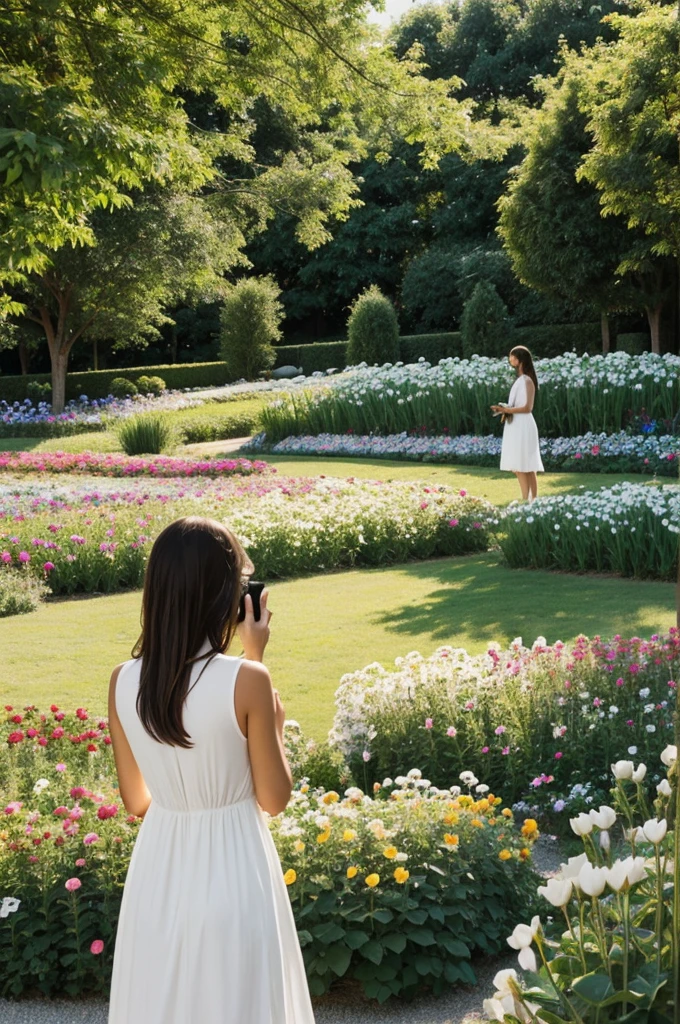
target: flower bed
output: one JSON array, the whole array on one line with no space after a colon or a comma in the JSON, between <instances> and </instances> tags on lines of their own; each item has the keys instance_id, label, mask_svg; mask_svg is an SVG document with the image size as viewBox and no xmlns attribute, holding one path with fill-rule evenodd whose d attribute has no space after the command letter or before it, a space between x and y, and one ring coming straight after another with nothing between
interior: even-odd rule
<instances>
[{"instance_id":1,"label":"flower bed","mask_svg":"<svg viewBox=\"0 0 680 1024\"><path fill-rule=\"evenodd\" d=\"M45 579L54 594L105 592L141 585L150 544L163 527L180 516L198 514L226 521L240 537L262 578L272 579L357 565L381 565L407 560L483 551L489 547L491 531L498 520L495 508L487 502L446 487L429 487L416 483L386 483L357 480L280 478L255 474L247 478L238 474L229 479L178 482L127 481L124 489L112 489L112 481L103 481L94 488L28 486L0 492L0 571L18 566Z\"/></svg>"},{"instance_id":2,"label":"flower bed","mask_svg":"<svg viewBox=\"0 0 680 1024\"><path fill-rule=\"evenodd\" d=\"M502 971L494 978L497 991L483 1006L491 1019L502 1021L548 1021L552 1024L606 1024L610 1022L667 1022L676 1021L680 960L680 932L677 921L680 866L675 853L680 839L677 744L669 745L660 755L667 772L659 784L651 807L641 788L648 766L627 761L611 765L615 781L612 803L571 820L572 830L583 839L585 852L562 865L560 872L537 890L551 909L545 927L537 914L529 924L518 924L507 942L516 951L524 975L521 981L514 970ZM675 835L670 829L675 819Z\"/></svg>"},{"instance_id":3,"label":"flower bed","mask_svg":"<svg viewBox=\"0 0 680 1024\"><path fill-rule=\"evenodd\" d=\"M261 417L268 439L273 443L294 435L342 434L350 430L359 435L374 433L385 435L424 429L426 434L439 435L486 434L490 428L500 431L500 424L491 417L490 405L507 399L514 375L506 360L475 357L469 360L447 359L433 367L424 361L406 366L400 363L379 368L356 367L341 380L329 379L325 386L309 391L302 390L268 406ZM622 429L630 417L643 411L659 420L672 419L680 407L680 356L614 354L578 357L575 353L535 362L540 386L535 412L542 437L578 436L589 431L614 433Z\"/></svg>"},{"instance_id":4,"label":"flower bed","mask_svg":"<svg viewBox=\"0 0 680 1024\"><path fill-rule=\"evenodd\" d=\"M399 786L386 779L371 796L351 787L342 799L337 791L311 790L301 781L285 813L270 821L292 903L313 994L325 992L335 978L343 975L360 980L367 995L383 1002L391 994L407 996L424 986L438 991L457 983L474 983L475 977L470 961L475 952L494 953L501 949L506 929L526 905L535 877L530 867L531 845L538 832L533 820L515 827L512 812L484 786L438 790L416 770ZM36 989L47 995L106 993L110 980L114 937L124 879L139 822L125 813L115 786L115 768L105 719L90 720L85 709L66 714L55 705L48 711L7 708L0 723L0 802L4 810L0 827L0 897L8 914L0 923L0 994L18 996Z\"/></svg>"},{"instance_id":5,"label":"flower bed","mask_svg":"<svg viewBox=\"0 0 680 1024\"><path fill-rule=\"evenodd\" d=\"M492 643L485 654L472 657L463 650L443 647L427 659L414 652L398 660L393 671L376 664L342 678L336 696L336 714L329 740L346 758L355 777L367 787L386 775L396 779L416 762L429 778L440 785L466 767L510 800L523 802L521 809L528 813L549 813L552 825L606 793L610 762L637 755L649 764L657 762L671 732L680 657L680 637L674 628L669 634L648 640L615 638L610 642L580 637L572 644L547 645L542 637L529 649L517 639L507 651ZM650 775L650 785L660 780Z\"/></svg>"},{"instance_id":6,"label":"flower bed","mask_svg":"<svg viewBox=\"0 0 680 1024\"><path fill-rule=\"evenodd\" d=\"M512 568L542 568L581 572L613 572L626 576L667 580L676 579L680 522L680 489L676 486L659 486L626 483L597 491L538 499L528 505L511 504L505 512L500 543L505 559Z\"/></svg>"},{"instance_id":7,"label":"flower bed","mask_svg":"<svg viewBox=\"0 0 680 1024\"><path fill-rule=\"evenodd\" d=\"M265 462L242 459L188 459L157 455L144 457L129 456L118 454L85 452L81 453L51 452L8 452L0 454L0 472L19 474L46 473L100 475L112 477L134 477L138 476L169 477L222 476L232 474L270 473L271 469Z\"/></svg>"},{"instance_id":8,"label":"flower bed","mask_svg":"<svg viewBox=\"0 0 680 1024\"><path fill-rule=\"evenodd\" d=\"M0 437L56 437L88 432L105 430L110 421L146 411L168 411L183 410L202 405L203 399L189 397L180 391L167 391L158 396L138 395L120 400L110 395L105 398L89 400L86 394L68 402L62 414L53 414L50 403L42 401L35 404L29 399L8 403L0 400Z\"/></svg>"},{"instance_id":9,"label":"flower bed","mask_svg":"<svg viewBox=\"0 0 680 1024\"><path fill-rule=\"evenodd\" d=\"M345 434L289 437L273 445L267 445L264 432L257 436L247 448L250 452L265 451L269 454L315 455L418 460L498 467L503 439L490 435L481 437L469 435L432 437L402 432L386 436ZM670 435L659 436L648 434L632 436L623 431L614 435L590 433L572 438L540 438L542 460L546 469L580 472L635 472L677 476L680 438Z\"/></svg>"}]
</instances>

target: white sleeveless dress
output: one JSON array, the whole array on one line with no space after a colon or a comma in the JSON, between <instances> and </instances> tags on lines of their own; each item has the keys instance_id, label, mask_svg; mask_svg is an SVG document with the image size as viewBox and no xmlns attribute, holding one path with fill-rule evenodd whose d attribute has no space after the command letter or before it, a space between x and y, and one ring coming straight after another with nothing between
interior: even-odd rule
<instances>
[{"instance_id":1,"label":"white sleeveless dress","mask_svg":"<svg viewBox=\"0 0 680 1024\"><path fill-rule=\"evenodd\" d=\"M541 457L538 431L534 416L530 413L514 414L511 422L504 425L501 454L500 469L515 472L545 472ZM526 376L522 374L515 381L510 393L507 405L511 407L523 407L527 400Z\"/></svg>"},{"instance_id":2,"label":"white sleeveless dress","mask_svg":"<svg viewBox=\"0 0 680 1024\"><path fill-rule=\"evenodd\" d=\"M314 1020L302 956L280 862L264 816L255 799L247 742L240 729L234 706L234 690L241 659L219 655L211 660L187 698L183 721L195 747L185 749L155 742L143 729L135 707L142 661L127 661L119 673L115 697L118 716L152 797L134 848L125 885L115 949L108 1024L313 1024ZM197 679L204 660L192 669L192 684Z\"/></svg>"}]
</instances>

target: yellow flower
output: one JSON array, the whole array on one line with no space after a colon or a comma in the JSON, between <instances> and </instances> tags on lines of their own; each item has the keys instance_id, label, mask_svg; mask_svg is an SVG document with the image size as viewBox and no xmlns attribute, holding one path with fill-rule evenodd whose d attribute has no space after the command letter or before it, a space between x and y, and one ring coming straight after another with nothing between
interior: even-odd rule
<instances>
[{"instance_id":1,"label":"yellow flower","mask_svg":"<svg viewBox=\"0 0 680 1024\"><path fill-rule=\"evenodd\" d=\"M392 846L388 846L383 852L385 857L389 859L394 859L398 852L396 847Z\"/></svg>"},{"instance_id":2,"label":"yellow flower","mask_svg":"<svg viewBox=\"0 0 680 1024\"><path fill-rule=\"evenodd\" d=\"M504 808L502 812L502 815L507 818L512 818L513 814L512 810L508 808Z\"/></svg>"},{"instance_id":3,"label":"yellow flower","mask_svg":"<svg viewBox=\"0 0 680 1024\"><path fill-rule=\"evenodd\" d=\"M486 799L487 799L490 806L493 806L495 802L495 797L493 793L489 793Z\"/></svg>"},{"instance_id":4,"label":"yellow flower","mask_svg":"<svg viewBox=\"0 0 680 1024\"><path fill-rule=\"evenodd\" d=\"M375 887L380 883L380 878L377 873L373 873L368 875L365 879L365 884L371 888Z\"/></svg>"},{"instance_id":5,"label":"yellow flower","mask_svg":"<svg viewBox=\"0 0 680 1024\"><path fill-rule=\"evenodd\" d=\"M457 846L459 843L459 835L453 835L449 833L445 833L444 838L447 845L453 846Z\"/></svg>"},{"instance_id":6,"label":"yellow flower","mask_svg":"<svg viewBox=\"0 0 680 1024\"><path fill-rule=\"evenodd\" d=\"M296 882L297 876L295 870L291 868L284 874L284 880L286 885L289 886Z\"/></svg>"},{"instance_id":7,"label":"yellow flower","mask_svg":"<svg viewBox=\"0 0 680 1024\"><path fill-rule=\"evenodd\" d=\"M8 839L8 832L4 830L0 833L0 840L5 841Z\"/></svg>"},{"instance_id":8,"label":"yellow flower","mask_svg":"<svg viewBox=\"0 0 680 1024\"><path fill-rule=\"evenodd\" d=\"M408 879L410 874L409 871L401 867L397 867L394 872L394 877L397 883L401 884L405 883Z\"/></svg>"},{"instance_id":9,"label":"yellow flower","mask_svg":"<svg viewBox=\"0 0 680 1024\"><path fill-rule=\"evenodd\" d=\"M493 802L495 806L502 804L502 798L500 797L495 797Z\"/></svg>"},{"instance_id":10,"label":"yellow flower","mask_svg":"<svg viewBox=\"0 0 680 1024\"><path fill-rule=\"evenodd\" d=\"M499 857L502 861L506 861L512 858L512 852L507 848L499 851Z\"/></svg>"},{"instance_id":11,"label":"yellow flower","mask_svg":"<svg viewBox=\"0 0 680 1024\"><path fill-rule=\"evenodd\" d=\"M327 805L337 802L339 799L339 794L334 791L330 791L325 793L323 797L323 803Z\"/></svg>"},{"instance_id":12,"label":"yellow flower","mask_svg":"<svg viewBox=\"0 0 680 1024\"><path fill-rule=\"evenodd\" d=\"M522 861L526 861L531 855L531 851L525 847L520 850L519 856Z\"/></svg>"},{"instance_id":13,"label":"yellow flower","mask_svg":"<svg viewBox=\"0 0 680 1024\"><path fill-rule=\"evenodd\" d=\"M295 852L300 853L304 851L305 847L305 843L299 839L294 843L294 848Z\"/></svg>"},{"instance_id":14,"label":"yellow flower","mask_svg":"<svg viewBox=\"0 0 680 1024\"><path fill-rule=\"evenodd\" d=\"M471 822L471 826L473 827L480 828L484 828L484 824L481 820L477 818L473 818Z\"/></svg>"},{"instance_id":15,"label":"yellow flower","mask_svg":"<svg viewBox=\"0 0 680 1024\"><path fill-rule=\"evenodd\" d=\"M342 837L345 842L350 842L356 838L356 832L350 829L346 829L343 833L343 837Z\"/></svg>"},{"instance_id":16,"label":"yellow flower","mask_svg":"<svg viewBox=\"0 0 680 1024\"><path fill-rule=\"evenodd\" d=\"M349 866L346 873L348 879L352 879L356 876L358 872L358 868L355 866Z\"/></svg>"},{"instance_id":17,"label":"yellow flower","mask_svg":"<svg viewBox=\"0 0 680 1024\"><path fill-rule=\"evenodd\" d=\"M454 825L458 824L459 820L459 816L455 811L445 815L443 820L446 825Z\"/></svg>"},{"instance_id":18,"label":"yellow flower","mask_svg":"<svg viewBox=\"0 0 680 1024\"><path fill-rule=\"evenodd\" d=\"M482 813L486 812L489 808L490 805L488 799L484 799L478 802L476 810Z\"/></svg>"},{"instance_id":19,"label":"yellow flower","mask_svg":"<svg viewBox=\"0 0 680 1024\"><path fill-rule=\"evenodd\" d=\"M326 828L325 830L320 833L317 837L317 843L322 844L326 842L330 838L331 832L330 828Z\"/></svg>"},{"instance_id":20,"label":"yellow flower","mask_svg":"<svg viewBox=\"0 0 680 1024\"><path fill-rule=\"evenodd\" d=\"M537 822L533 819L530 818L525 820L520 832L525 838L532 839L536 839L539 833Z\"/></svg>"},{"instance_id":21,"label":"yellow flower","mask_svg":"<svg viewBox=\"0 0 680 1024\"><path fill-rule=\"evenodd\" d=\"M467 795L462 795L459 799L459 803L461 807L470 807L474 802L471 796Z\"/></svg>"},{"instance_id":22,"label":"yellow flower","mask_svg":"<svg viewBox=\"0 0 680 1024\"><path fill-rule=\"evenodd\" d=\"M498 820L494 817L488 819L489 825L493 826L496 825L497 821Z\"/></svg>"},{"instance_id":23,"label":"yellow flower","mask_svg":"<svg viewBox=\"0 0 680 1024\"><path fill-rule=\"evenodd\" d=\"M304 794L308 792L309 790L309 784L305 784L300 787L300 792Z\"/></svg>"}]
</instances>

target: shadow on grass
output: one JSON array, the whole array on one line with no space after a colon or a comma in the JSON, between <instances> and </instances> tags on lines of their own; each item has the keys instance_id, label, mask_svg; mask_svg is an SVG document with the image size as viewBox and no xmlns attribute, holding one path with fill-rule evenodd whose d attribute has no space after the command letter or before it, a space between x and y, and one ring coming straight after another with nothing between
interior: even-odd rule
<instances>
[{"instance_id":1,"label":"shadow on grass","mask_svg":"<svg viewBox=\"0 0 680 1024\"><path fill-rule=\"evenodd\" d=\"M373 616L371 621L396 634L417 636L428 631L435 642L449 643L455 635L470 635L480 641L511 640L518 636L530 641L541 635L553 642L558 639L569 640L580 634L610 636L617 634L641 635L674 626L675 590L673 583L630 580L612 576L581 575L510 569L498 563L494 553L485 555L434 561L400 568L401 572L421 581L432 580L427 600L413 603L406 600L399 606Z\"/></svg>"}]
</instances>

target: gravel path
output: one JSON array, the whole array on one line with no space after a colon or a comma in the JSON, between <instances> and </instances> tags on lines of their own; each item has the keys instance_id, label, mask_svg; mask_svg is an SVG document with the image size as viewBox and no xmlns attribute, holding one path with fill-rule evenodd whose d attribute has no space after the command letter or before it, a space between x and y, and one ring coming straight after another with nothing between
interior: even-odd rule
<instances>
[{"instance_id":1,"label":"gravel path","mask_svg":"<svg viewBox=\"0 0 680 1024\"><path fill-rule=\"evenodd\" d=\"M483 1000L493 993L493 977L499 970L516 966L515 954L485 961L478 961L475 965L479 984L473 988L457 988L439 998L423 998L410 1003L395 1001L381 1007L366 1001L349 989L335 993L333 997L317 1000L315 1004L315 1024L463 1024L467 1020L476 1020L481 1016ZM35 1000L27 1000L15 1003L0 999L0 1024L107 1024L107 1004L100 1001L74 1002ZM545 836L540 838L534 850L534 863L537 870L546 877L558 871L560 860L559 844L553 837Z\"/></svg>"}]
</instances>

